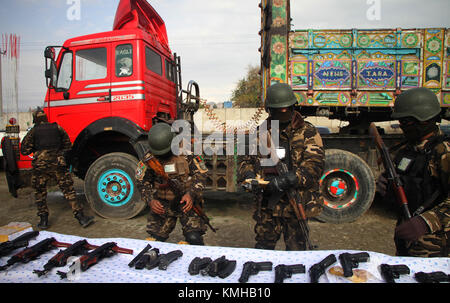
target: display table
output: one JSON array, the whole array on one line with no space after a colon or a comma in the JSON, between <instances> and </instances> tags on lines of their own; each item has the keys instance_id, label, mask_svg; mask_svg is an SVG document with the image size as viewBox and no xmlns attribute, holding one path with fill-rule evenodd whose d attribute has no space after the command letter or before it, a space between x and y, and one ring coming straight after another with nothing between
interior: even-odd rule
<instances>
[{"instance_id":1,"label":"display table","mask_svg":"<svg viewBox=\"0 0 450 303\"><path fill-rule=\"evenodd\" d=\"M19 263L11 266L5 271L0 272L0 283L33 283L37 282L44 283L187 283L237 283L242 271L244 263L248 261L261 262L270 260L273 264L273 271L262 271L256 275L250 276L249 283L273 283L275 275L275 266L279 264L305 264L306 274L295 274L283 283L310 283L308 269L314 264L319 262L330 254L335 254L338 261L329 267L340 266L338 255L344 252L354 253L359 251L324 250L308 251L275 251L245 248L237 248L210 246L202 246L184 245L124 238L87 238L88 243L99 246L107 242L116 242L119 247L133 249L133 255L125 254L117 254L104 259L81 274L73 276L68 279L62 279L56 274L57 270L67 273L72 262L62 268L54 268L46 276L38 277L32 270L42 270L45 263L62 248L56 248L44 254L38 259L25 264ZM367 252L371 255L369 262L360 263L358 268L366 270L370 273L371 278L368 282L383 282L378 267L382 263L391 264L405 264L410 268L411 274L402 276L395 281L398 283L415 283L414 273L421 271L425 272L440 271L450 274L450 258L426 258L396 257L374 252ZM183 256L174 262L164 271L157 268L150 270L146 269L138 270L129 267L128 263L148 244L159 249L161 254L176 250L183 251ZM197 275L193 276L188 273L188 266L195 257L209 257L214 260L224 255L228 259L237 261L236 268L232 274L224 279L216 277ZM30 241L29 247L46 238L53 237L59 242L74 243L85 238L49 232L41 231L38 237ZM326 274L321 277L319 282L350 282L349 280L330 274L327 269ZM8 256L0 258L0 266L5 264L10 257L22 249L18 249Z\"/></svg>"}]
</instances>

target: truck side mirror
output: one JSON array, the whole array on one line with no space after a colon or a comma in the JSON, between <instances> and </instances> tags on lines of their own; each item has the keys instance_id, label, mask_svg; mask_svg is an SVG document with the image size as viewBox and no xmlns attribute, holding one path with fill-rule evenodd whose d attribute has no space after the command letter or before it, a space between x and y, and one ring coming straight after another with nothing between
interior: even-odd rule
<instances>
[{"instance_id":1,"label":"truck side mirror","mask_svg":"<svg viewBox=\"0 0 450 303\"><path fill-rule=\"evenodd\" d=\"M46 63L46 68L45 72L46 84L48 88L56 88L57 82L57 71L55 59L55 51L54 47L47 46L44 52L44 55Z\"/></svg>"}]
</instances>

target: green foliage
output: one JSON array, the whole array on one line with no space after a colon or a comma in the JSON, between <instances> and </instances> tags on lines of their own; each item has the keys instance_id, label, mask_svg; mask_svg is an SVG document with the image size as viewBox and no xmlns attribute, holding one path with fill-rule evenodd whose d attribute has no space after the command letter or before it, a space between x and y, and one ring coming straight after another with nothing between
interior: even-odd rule
<instances>
[{"instance_id":1,"label":"green foliage","mask_svg":"<svg viewBox=\"0 0 450 303\"><path fill-rule=\"evenodd\" d=\"M261 77L259 73L259 67L249 65L246 76L238 82L236 88L233 90L231 100L233 103L233 107L247 108L254 107L261 107Z\"/></svg>"}]
</instances>

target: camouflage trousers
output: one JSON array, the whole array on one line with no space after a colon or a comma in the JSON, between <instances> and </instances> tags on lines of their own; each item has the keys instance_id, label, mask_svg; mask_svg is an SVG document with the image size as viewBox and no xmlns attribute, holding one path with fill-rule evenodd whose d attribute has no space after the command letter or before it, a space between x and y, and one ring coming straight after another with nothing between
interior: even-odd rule
<instances>
[{"instance_id":1,"label":"camouflage trousers","mask_svg":"<svg viewBox=\"0 0 450 303\"><path fill-rule=\"evenodd\" d=\"M164 241L168 239L170 234L174 229L176 225L177 219L178 217L182 226L182 231L185 238L188 233L195 232L199 233L201 235L205 234L206 230L206 226L203 222L200 217L198 217L192 209L186 213L173 212L169 210L163 215L155 214L150 210L147 222L147 233L153 237L159 240Z\"/></svg>"},{"instance_id":2,"label":"camouflage trousers","mask_svg":"<svg viewBox=\"0 0 450 303\"><path fill-rule=\"evenodd\" d=\"M255 248L272 250L275 249L276 244L280 238L282 233L283 233L286 250L291 251L302 250L306 250L306 242L304 233L300 229L299 224L294 214L287 216L275 216L273 210L263 207L260 211L256 210L253 215L253 218L256 222L254 229L256 235L255 239L256 241Z\"/></svg>"},{"instance_id":3,"label":"camouflage trousers","mask_svg":"<svg viewBox=\"0 0 450 303\"><path fill-rule=\"evenodd\" d=\"M72 209L74 215L75 215L82 210L82 206L76 198L76 193L73 184L73 180L69 171L65 171L61 169L38 170L34 169L32 177L32 187L34 188L35 202L37 207L38 213L37 211L38 216L42 214L48 214L49 210L47 206L47 186L50 180L56 177L57 184L62 192L65 198L69 203Z\"/></svg>"}]
</instances>

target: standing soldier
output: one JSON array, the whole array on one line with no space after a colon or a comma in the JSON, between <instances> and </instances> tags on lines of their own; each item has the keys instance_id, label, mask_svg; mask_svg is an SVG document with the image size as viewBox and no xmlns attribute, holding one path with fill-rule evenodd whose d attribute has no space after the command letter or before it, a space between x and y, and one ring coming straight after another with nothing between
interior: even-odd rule
<instances>
[{"instance_id":1,"label":"standing soldier","mask_svg":"<svg viewBox=\"0 0 450 303\"><path fill-rule=\"evenodd\" d=\"M411 219L407 219L399 217L395 231L394 240L396 247L396 254L400 256L435 257L449 257L450 236L450 202L449 198L450 178L450 145L448 139L439 129L437 123L441 121L440 114L441 110L439 102L435 94L427 88L415 88L404 92L396 99L392 118L399 120L400 126L406 139L406 143L397 153L393 161L397 171L402 180L410 211L413 215ZM377 191L386 199L395 201L391 186L382 173L377 183Z\"/></svg>"},{"instance_id":2,"label":"standing soldier","mask_svg":"<svg viewBox=\"0 0 450 303\"><path fill-rule=\"evenodd\" d=\"M203 198L202 194L204 187L206 167L201 157L174 155L171 150L171 145L175 134L171 130L171 125L164 123L158 123L153 126L148 133L149 151L138 165L136 172L136 181L142 197L150 207L147 227L147 231L151 237L158 241L166 241L176 225L177 219L179 217L185 239L191 245L204 245L203 236L206 231L206 227L201 217L197 216L192 208L203 204ZM158 173L158 164L163 171ZM153 166L156 160L157 166Z\"/></svg>"},{"instance_id":3,"label":"standing soldier","mask_svg":"<svg viewBox=\"0 0 450 303\"><path fill-rule=\"evenodd\" d=\"M285 191L289 188L296 188L301 202L304 207L307 218L314 217L320 213L323 207L323 199L319 192L319 181L323 172L324 162L324 151L321 137L314 126L304 120L300 113L295 110L294 106L297 100L290 86L283 83L278 83L269 87L265 104L270 117L257 129L258 139L264 138L263 133L266 129L270 137L279 136L279 143L285 152L285 158L279 157L287 166L289 171L283 175L274 174L274 166L261 166L263 157L260 149L257 156L245 155L239 169L239 180L254 179L257 174L270 182L263 190L253 217L256 222L255 228L256 242L255 248L268 249L274 249L278 240L283 232L286 250L307 250L306 238L309 238L308 232L299 228L299 222L292 207L289 203ZM277 120L279 121L279 134L274 133L269 124Z\"/></svg>"},{"instance_id":4,"label":"standing soldier","mask_svg":"<svg viewBox=\"0 0 450 303\"><path fill-rule=\"evenodd\" d=\"M48 220L49 212L46 201L47 195L47 183L54 177L56 177L57 183L65 198L71 205L74 216L84 228L94 221L93 217L83 215L83 207L76 198L76 194L73 185L73 181L65 159L65 154L71 147L70 139L64 129L56 123L49 123L46 114L42 109L38 107L33 114L33 120L34 126L27 134L24 138L21 145L21 153L26 156L34 152L32 164L32 186L35 191L35 202L37 206L40 221L37 226L41 229L46 229L49 227Z\"/></svg>"}]
</instances>

